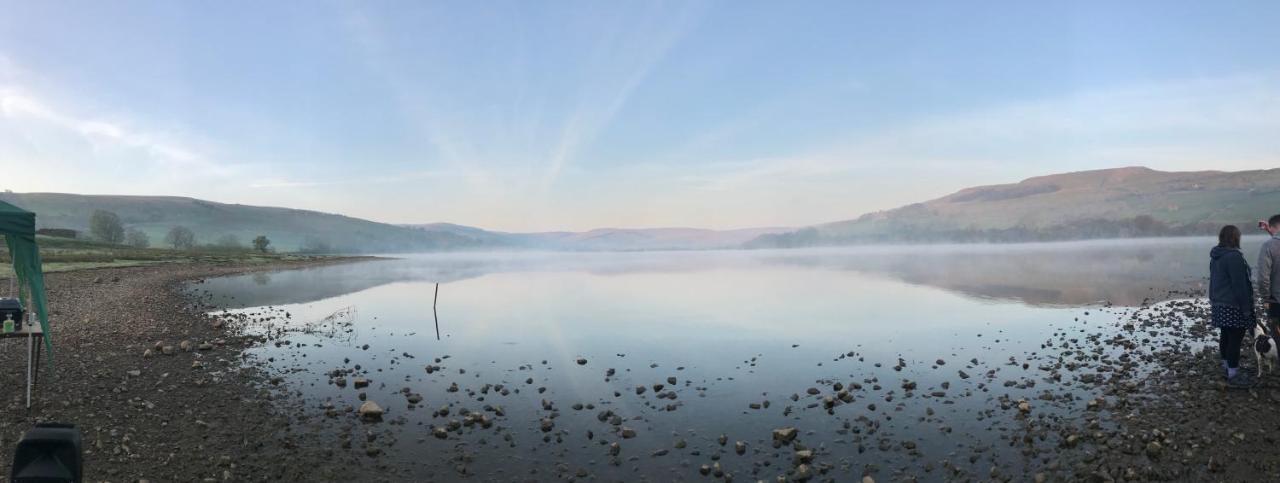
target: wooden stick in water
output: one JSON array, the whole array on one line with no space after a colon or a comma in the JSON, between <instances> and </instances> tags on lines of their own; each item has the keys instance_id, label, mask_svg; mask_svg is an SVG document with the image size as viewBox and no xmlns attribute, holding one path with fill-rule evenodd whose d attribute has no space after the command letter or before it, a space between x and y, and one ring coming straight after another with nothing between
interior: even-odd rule
<instances>
[{"instance_id":1,"label":"wooden stick in water","mask_svg":"<svg viewBox=\"0 0 1280 483\"><path fill-rule=\"evenodd\" d=\"M438 315L436 310L437 300L438 302L439 283L437 283L435 287L435 294L433 300L433 317L435 320L435 327L437 336L437 340L440 340L440 336L438 320Z\"/></svg>"}]
</instances>

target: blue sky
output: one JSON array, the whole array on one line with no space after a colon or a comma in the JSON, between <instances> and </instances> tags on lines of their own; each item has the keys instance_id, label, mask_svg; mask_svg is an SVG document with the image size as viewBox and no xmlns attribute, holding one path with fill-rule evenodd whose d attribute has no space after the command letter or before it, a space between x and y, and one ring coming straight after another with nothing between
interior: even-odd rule
<instances>
[{"instance_id":1,"label":"blue sky","mask_svg":"<svg viewBox=\"0 0 1280 483\"><path fill-rule=\"evenodd\" d=\"M0 0L0 168L10 174L0 188L24 191L173 195L320 210L391 222L454 222L507 231L668 226L714 227L791 226L838 220L946 194L957 189L1064 171L1136 165L1168 170L1252 169L1280 167L1280 2L573 2L565 1L465 2L37 2Z\"/></svg>"}]
</instances>

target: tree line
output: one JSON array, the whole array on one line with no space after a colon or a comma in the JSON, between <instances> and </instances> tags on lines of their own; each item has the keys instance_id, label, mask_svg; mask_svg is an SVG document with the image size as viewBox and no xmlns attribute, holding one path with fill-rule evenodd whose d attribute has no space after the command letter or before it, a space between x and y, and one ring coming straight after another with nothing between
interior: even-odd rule
<instances>
[{"instance_id":1,"label":"tree line","mask_svg":"<svg viewBox=\"0 0 1280 483\"><path fill-rule=\"evenodd\" d=\"M119 245L125 245L136 248L151 248L151 241L147 233L135 227L127 227L116 213L104 210L94 210L89 221L89 231L92 238L99 241ZM163 241L166 246L176 250L191 250L199 247L195 233L188 227L178 225L170 228ZM202 248L233 250L247 249L235 234L226 234ZM250 242L253 250L265 253L271 250L270 241L265 235L258 235Z\"/></svg>"}]
</instances>

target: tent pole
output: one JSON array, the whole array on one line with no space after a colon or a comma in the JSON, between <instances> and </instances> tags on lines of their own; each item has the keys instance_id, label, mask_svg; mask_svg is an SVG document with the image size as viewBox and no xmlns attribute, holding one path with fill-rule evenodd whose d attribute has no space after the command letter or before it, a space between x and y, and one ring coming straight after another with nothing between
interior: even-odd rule
<instances>
[{"instance_id":1,"label":"tent pole","mask_svg":"<svg viewBox=\"0 0 1280 483\"><path fill-rule=\"evenodd\" d=\"M29 410L31 406L32 373L33 340L33 336L28 327L28 342L27 346L28 352L27 384L26 393L26 406Z\"/></svg>"}]
</instances>

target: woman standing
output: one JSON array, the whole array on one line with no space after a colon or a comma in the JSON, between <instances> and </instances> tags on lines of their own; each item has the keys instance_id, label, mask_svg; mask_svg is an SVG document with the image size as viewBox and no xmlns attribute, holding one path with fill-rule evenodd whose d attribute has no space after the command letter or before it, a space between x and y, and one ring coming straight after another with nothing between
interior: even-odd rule
<instances>
[{"instance_id":1,"label":"woman standing","mask_svg":"<svg viewBox=\"0 0 1280 483\"><path fill-rule=\"evenodd\" d=\"M1238 371L1241 345L1244 335L1255 323L1253 288L1251 282L1250 269L1240 249L1241 232L1235 225L1229 225L1222 228L1219 234L1219 244L1211 250L1210 277L1210 296L1212 324L1220 329L1220 351L1228 382L1233 385L1249 385L1248 373Z\"/></svg>"}]
</instances>

